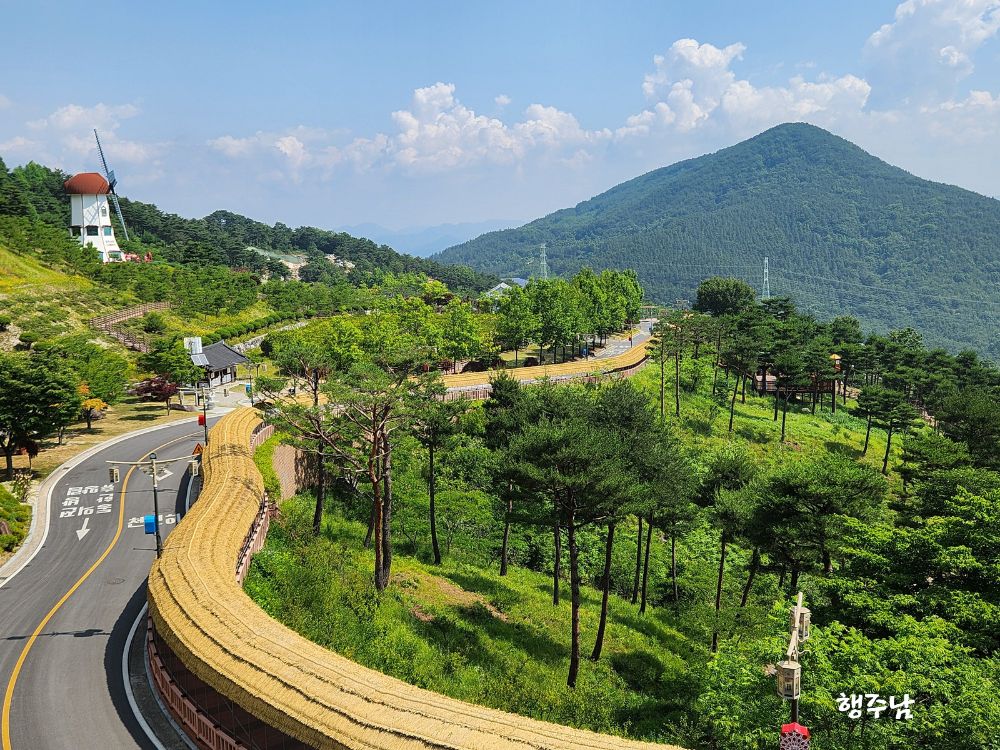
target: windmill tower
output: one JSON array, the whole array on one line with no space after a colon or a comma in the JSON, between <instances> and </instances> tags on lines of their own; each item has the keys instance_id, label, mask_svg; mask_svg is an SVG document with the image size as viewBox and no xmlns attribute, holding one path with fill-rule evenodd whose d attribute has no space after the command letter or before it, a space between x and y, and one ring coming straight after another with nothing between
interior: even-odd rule
<instances>
[{"instance_id":1,"label":"windmill tower","mask_svg":"<svg viewBox=\"0 0 1000 750\"><path fill-rule=\"evenodd\" d=\"M70 231L72 236L78 239L81 245L94 247L103 263L122 261L126 259L116 240L110 214L111 205L116 211L126 239L128 239L114 187L115 175L108 169L98 138L97 145L107 178L96 172L79 173L65 181L64 188L70 199L71 217ZM109 194L112 199L109 207Z\"/></svg>"}]
</instances>

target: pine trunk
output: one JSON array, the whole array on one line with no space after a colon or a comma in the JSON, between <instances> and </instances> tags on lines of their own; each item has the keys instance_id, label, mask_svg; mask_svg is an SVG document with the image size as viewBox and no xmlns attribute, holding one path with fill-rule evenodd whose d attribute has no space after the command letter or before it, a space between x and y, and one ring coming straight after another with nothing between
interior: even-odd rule
<instances>
[{"instance_id":1,"label":"pine trunk","mask_svg":"<svg viewBox=\"0 0 1000 750\"><path fill-rule=\"evenodd\" d=\"M502 545L501 551L500 576L506 576L508 567L508 550L511 525L512 501L512 488L508 484L508 495Z\"/></svg>"},{"instance_id":2,"label":"pine trunk","mask_svg":"<svg viewBox=\"0 0 1000 750\"><path fill-rule=\"evenodd\" d=\"M727 546L728 541L726 533L724 531L721 535L719 564L717 582L715 602L715 617L713 629L711 649L712 653L716 653L718 649L718 640L719 636L718 627L718 621L721 608L721 604Z\"/></svg>"},{"instance_id":3,"label":"pine trunk","mask_svg":"<svg viewBox=\"0 0 1000 750\"><path fill-rule=\"evenodd\" d=\"M643 539L643 520L642 516L637 516L638 522L637 548L635 569L633 585L632 589L631 602L633 604L637 603L639 588L642 561Z\"/></svg>"},{"instance_id":4,"label":"pine trunk","mask_svg":"<svg viewBox=\"0 0 1000 750\"><path fill-rule=\"evenodd\" d=\"M886 447L883 459L882 472L883 476L887 474L888 461L890 455L891 443L894 424L890 420L887 431Z\"/></svg>"},{"instance_id":5,"label":"pine trunk","mask_svg":"<svg viewBox=\"0 0 1000 750\"><path fill-rule=\"evenodd\" d=\"M740 604L740 608L745 608L747 604L755 578L759 568L760 562L760 552L758 548L754 548L752 556L747 580L742 593Z\"/></svg>"},{"instance_id":6,"label":"pine trunk","mask_svg":"<svg viewBox=\"0 0 1000 750\"><path fill-rule=\"evenodd\" d=\"M644 556L639 613L644 614L646 609L650 552L653 527L653 517L651 512L647 520L647 526Z\"/></svg>"},{"instance_id":7,"label":"pine trunk","mask_svg":"<svg viewBox=\"0 0 1000 750\"><path fill-rule=\"evenodd\" d=\"M579 668L580 650L579 646L580 624L579 616L580 606L580 580L578 548L577 544L574 511L570 508L567 527L570 560L571 602L571 647L569 673L567 683L570 688L575 688Z\"/></svg>"},{"instance_id":8,"label":"pine trunk","mask_svg":"<svg viewBox=\"0 0 1000 750\"><path fill-rule=\"evenodd\" d=\"M731 399L728 431L731 433L733 430L735 403L739 389L739 379L737 379Z\"/></svg>"},{"instance_id":9,"label":"pine trunk","mask_svg":"<svg viewBox=\"0 0 1000 750\"><path fill-rule=\"evenodd\" d=\"M558 606L560 593L559 586L559 582L561 567L561 531L560 524L557 522L554 527L554 555L553 578L553 593L552 602L554 606Z\"/></svg>"},{"instance_id":10,"label":"pine trunk","mask_svg":"<svg viewBox=\"0 0 1000 750\"><path fill-rule=\"evenodd\" d=\"M599 659L602 651L604 637L606 629L608 604L610 588L610 580L615 526L615 522L609 522L606 541L605 560L602 581L602 602L600 619L594 648L590 658L595 661Z\"/></svg>"},{"instance_id":11,"label":"pine trunk","mask_svg":"<svg viewBox=\"0 0 1000 750\"><path fill-rule=\"evenodd\" d=\"M324 496L325 492L324 481L324 445L321 440L318 447L317 462L318 466L317 471L317 478L315 504L314 514L312 528L314 536L318 536L321 532L323 514L324 510Z\"/></svg>"},{"instance_id":12,"label":"pine trunk","mask_svg":"<svg viewBox=\"0 0 1000 750\"><path fill-rule=\"evenodd\" d=\"M672 588L673 600L676 604L679 600L679 592L677 576L676 538L676 521L671 524L671 566Z\"/></svg>"},{"instance_id":13,"label":"pine trunk","mask_svg":"<svg viewBox=\"0 0 1000 750\"><path fill-rule=\"evenodd\" d=\"M675 353L675 380L674 384L675 406L675 416L679 418L680 414L680 348L678 343L678 347Z\"/></svg>"},{"instance_id":14,"label":"pine trunk","mask_svg":"<svg viewBox=\"0 0 1000 750\"><path fill-rule=\"evenodd\" d=\"M784 442L786 434L786 421L788 406L788 396L785 392L783 400L783 406L781 424L781 431L780 442Z\"/></svg>"},{"instance_id":15,"label":"pine trunk","mask_svg":"<svg viewBox=\"0 0 1000 750\"><path fill-rule=\"evenodd\" d=\"M442 561L440 549L438 541L436 525L435 492L435 464L434 462L435 452L433 444L428 446L429 460L429 502L430 526L432 546L434 561L434 565L440 565Z\"/></svg>"},{"instance_id":16,"label":"pine trunk","mask_svg":"<svg viewBox=\"0 0 1000 750\"><path fill-rule=\"evenodd\" d=\"M391 471L391 448L388 442L387 436L383 434L380 441L384 447L383 454L381 503L377 529L378 536L376 540L377 554L379 558L379 577L376 583L377 590L382 591L387 587L390 577L392 556L391 535L392 490Z\"/></svg>"},{"instance_id":17,"label":"pine trunk","mask_svg":"<svg viewBox=\"0 0 1000 750\"><path fill-rule=\"evenodd\" d=\"M870 414L867 419L867 425L864 444L863 449L861 456L864 457L867 453L870 437L872 425L872 417Z\"/></svg>"}]
</instances>

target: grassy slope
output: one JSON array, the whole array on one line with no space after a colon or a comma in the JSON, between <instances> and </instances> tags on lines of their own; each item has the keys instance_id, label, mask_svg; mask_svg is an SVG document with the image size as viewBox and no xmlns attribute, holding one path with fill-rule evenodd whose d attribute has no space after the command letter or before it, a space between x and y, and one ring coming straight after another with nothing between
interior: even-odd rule
<instances>
[{"instance_id":1,"label":"grassy slope","mask_svg":"<svg viewBox=\"0 0 1000 750\"><path fill-rule=\"evenodd\" d=\"M718 549L717 533L699 525L679 544L680 582L686 597L682 607L654 607L643 618L623 599L612 595L610 624L604 654L600 662L583 661L578 689L565 690L569 642L568 590L560 607L551 606L551 576L515 567L507 578L459 560L458 549L439 569L427 564L424 547L416 557L396 552L392 585L380 602L371 585L372 554L359 546L365 528L328 512L324 538L315 543L308 538L312 498L301 497L285 503L283 519L255 561L246 589L268 612L306 636L368 666L455 697L541 718L598 730L695 746L697 740L685 734L708 653ZM826 449L860 457L865 423L838 406L838 412L803 413L801 404L788 412L786 444L779 444L780 424L772 421L772 400L748 397L746 405L737 401L734 434L727 434L728 412L703 395L683 395L681 428L695 452L704 452L732 440L747 445L765 464L777 463ZM723 637L759 628L772 602L781 595L775 574L758 576L751 607L734 617L749 555L734 544L730 549L722 626ZM589 656L599 613L599 592L587 586L584 593L581 649ZM623 523L616 539L616 567L627 572L634 555L634 525ZM669 549L654 543L651 565L651 591L667 582ZM865 462L880 467L885 433L875 430ZM636 380L652 397L658 390L658 368L646 367ZM411 501L404 488L423 480L400 476L400 523ZM599 540L594 538L587 554L600 556Z\"/></svg>"},{"instance_id":2,"label":"grassy slope","mask_svg":"<svg viewBox=\"0 0 1000 750\"><path fill-rule=\"evenodd\" d=\"M11 316L17 328L46 336L77 331L85 328L87 319L123 305L120 294L99 286L84 277L68 274L46 267L32 257L18 254L0 246L0 309Z\"/></svg>"}]
</instances>

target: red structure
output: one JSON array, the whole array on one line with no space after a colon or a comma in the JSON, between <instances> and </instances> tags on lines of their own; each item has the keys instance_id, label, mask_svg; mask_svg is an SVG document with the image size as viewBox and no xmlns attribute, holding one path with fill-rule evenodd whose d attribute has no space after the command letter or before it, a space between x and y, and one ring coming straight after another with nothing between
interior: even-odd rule
<instances>
[{"instance_id":1,"label":"red structure","mask_svg":"<svg viewBox=\"0 0 1000 750\"><path fill-rule=\"evenodd\" d=\"M781 737L779 746L779 750L808 750L810 746L810 734L807 728L797 723L792 723L784 724L781 729Z\"/></svg>"}]
</instances>

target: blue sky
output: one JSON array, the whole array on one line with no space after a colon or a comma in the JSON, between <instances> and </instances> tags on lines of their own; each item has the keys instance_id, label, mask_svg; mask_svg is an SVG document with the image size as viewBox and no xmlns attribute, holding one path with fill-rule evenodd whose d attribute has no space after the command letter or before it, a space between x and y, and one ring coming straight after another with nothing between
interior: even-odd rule
<instances>
[{"instance_id":1,"label":"blue sky","mask_svg":"<svg viewBox=\"0 0 1000 750\"><path fill-rule=\"evenodd\" d=\"M6 3L0 6L0 154L10 166L33 159L71 172L98 168L89 128L98 127L125 194L183 215L200 216L222 207L265 220L328 227L372 222L393 228L493 219L526 221L581 200L648 170L729 145L783 121L812 121L921 176L1000 196L1000 0L923 0L820 3L536 2L234 3Z\"/></svg>"}]
</instances>

